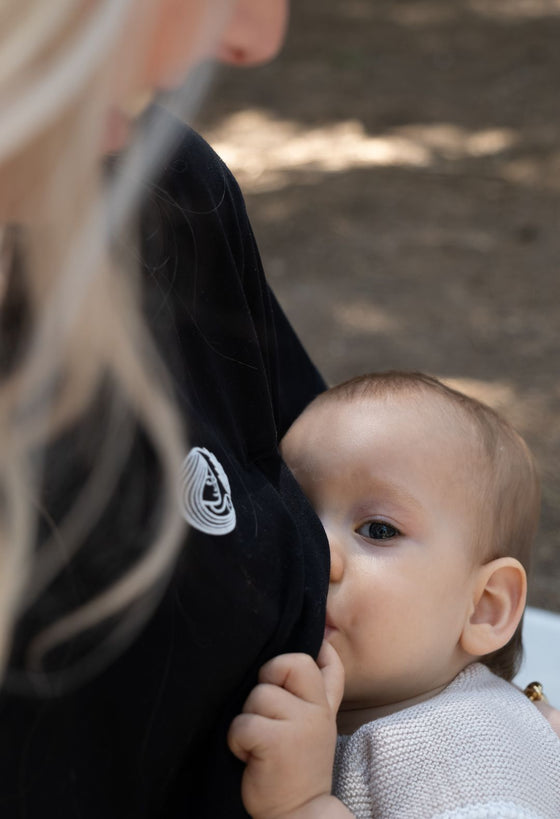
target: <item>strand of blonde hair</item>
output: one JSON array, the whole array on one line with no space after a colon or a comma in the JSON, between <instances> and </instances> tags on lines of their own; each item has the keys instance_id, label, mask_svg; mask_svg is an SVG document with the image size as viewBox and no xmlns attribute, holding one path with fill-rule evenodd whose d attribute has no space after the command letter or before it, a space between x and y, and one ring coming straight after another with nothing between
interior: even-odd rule
<instances>
[{"instance_id":1,"label":"strand of blonde hair","mask_svg":"<svg viewBox=\"0 0 560 819\"><path fill-rule=\"evenodd\" d=\"M35 636L28 653L29 668L41 669L46 655L60 643L118 614L116 634L135 629L146 617L180 547L184 524L178 512L176 482L185 448L184 433L161 365L140 313L132 278L109 260L110 237L130 215L148 178L159 168L155 145L146 164L134 150L111 199L100 185L99 148L107 102L105 92L111 79L102 63L108 47L104 37L110 30L113 42L128 0L110 0L94 4L95 16L87 20L88 32L73 31L67 48L45 67L45 85L34 86L36 75L21 100L0 91L0 103L12 128L0 134L0 190L20 190L33 218L22 229L24 241L24 286L33 328L23 360L0 384L0 439L3 443L0 465L0 603L0 672L5 665L16 618L37 598L80 547L108 499L108 477L114 479L126 461L126 442L121 440L121 451L96 463L88 482L38 559L36 548L36 521L46 448L87 410L103 380L112 384L113 394L127 404L152 444L161 468L161 495L163 502L159 529L142 557L106 589ZM27 33L30 62L47 44ZM79 4L60 0L57 13L61 18ZM44 4L34 3L35 25L46 11ZM164 149L170 134L158 134L157 146ZM35 95L39 86L48 92L41 102ZM107 214L120 225L107 225ZM104 43L94 60L95 48ZM107 546L118 550L118 541Z\"/></svg>"}]
</instances>

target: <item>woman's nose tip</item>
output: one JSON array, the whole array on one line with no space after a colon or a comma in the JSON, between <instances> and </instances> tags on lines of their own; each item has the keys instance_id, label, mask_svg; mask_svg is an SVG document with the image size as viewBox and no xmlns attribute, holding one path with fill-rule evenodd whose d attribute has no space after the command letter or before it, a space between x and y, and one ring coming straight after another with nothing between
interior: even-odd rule
<instances>
[{"instance_id":1,"label":"woman's nose tip","mask_svg":"<svg viewBox=\"0 0 560 819\"><path fill-rule=\"evenodd\" d=\"M288 7L287 0L239 0L229 24L222 38L217 55L219 61L238 66L254 66L266 62L276 56L283 42L287 25Z\"/></svg>"}]
</instances>

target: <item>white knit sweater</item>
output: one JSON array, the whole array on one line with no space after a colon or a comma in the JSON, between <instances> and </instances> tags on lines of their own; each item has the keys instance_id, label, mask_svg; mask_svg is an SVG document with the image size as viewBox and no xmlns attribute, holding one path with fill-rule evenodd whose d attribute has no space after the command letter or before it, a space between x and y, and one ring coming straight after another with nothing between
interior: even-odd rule
<instances>
[{"instance_id":1,"label":"white knit sweater","mask_svg":"<svg viewBox=\"0 0 560 819\"><path fill-rule=\"evenodd\" d=\"M541 819L560 819L560 740L533 704L512 685L495 676L482 664L472 664L436 697L365 725L352 735L339 737L335 762L333 792L360 819Z\"/></svg>"}]
</instances>

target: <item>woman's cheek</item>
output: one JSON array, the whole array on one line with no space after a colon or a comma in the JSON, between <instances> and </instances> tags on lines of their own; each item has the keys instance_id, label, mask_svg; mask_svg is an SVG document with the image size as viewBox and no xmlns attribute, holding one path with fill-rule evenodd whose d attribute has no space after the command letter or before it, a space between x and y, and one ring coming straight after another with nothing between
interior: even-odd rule
<instances>
[{"instance_id":1,"label":"woman's cheek","mask_svg":"<svg viewBox=\"0 0 560 819\"><path fill-rule=\"evenodd\" d=\"M182 82L189 70L200 61L212 57L216 52L221 32L228 20L229 11L235 4L230 0L160 0L150 31L144 64L144 82L152 89L167 89L175 87Z\"/></svg>"}]
</instances>

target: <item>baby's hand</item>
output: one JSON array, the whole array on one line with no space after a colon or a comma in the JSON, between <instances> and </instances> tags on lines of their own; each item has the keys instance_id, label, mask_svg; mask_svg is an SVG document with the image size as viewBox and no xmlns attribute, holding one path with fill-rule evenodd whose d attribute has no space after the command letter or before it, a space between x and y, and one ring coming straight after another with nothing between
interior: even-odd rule
<instances>
[{"instance_id":1,"label":"baby's hand","mask_svg":"<svg viewBox=\"0 0 560 819\"><path fill-rule=\"evenodd\" d=\"M334 806L337 815L350 815L338 800L331 798L332 770L336 740L336 715L343 691L344 675L342 664L335 650L327 643L323 643L317 662L306 654L287 654L276 657L262 667L259 674L259 683L250 694L240 715L232 723L228 736L228 744L233 753L246 764L242 785L242 795L245 808L254 819L278 819L291 816L328 816Z\"/></svg>"}]
</instances>

